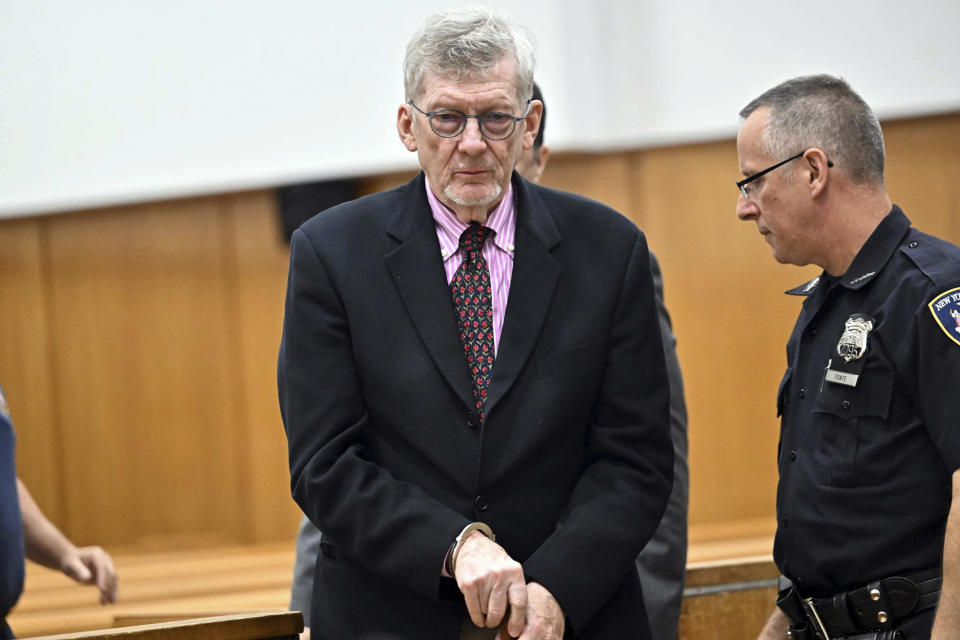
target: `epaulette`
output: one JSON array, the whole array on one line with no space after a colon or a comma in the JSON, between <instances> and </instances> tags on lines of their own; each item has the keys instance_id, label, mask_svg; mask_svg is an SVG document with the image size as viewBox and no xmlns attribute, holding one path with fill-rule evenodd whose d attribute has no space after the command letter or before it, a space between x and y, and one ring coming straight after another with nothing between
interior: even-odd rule
<instances>
[{"instance_id":1,"label":"epaulette","mask_svg":"<svg viewBox=\"0 0 960 640\"><path fill-rule=\"evenodd\" d=\"M813 279L792 289L786 291L785 293L789 295L805 296L810 294L817 286L820 280L820 276L818 276Z\"/></svg>"},{"instance_id":2,"label":"epaulette","mask_svg":"<svg viewBox=\"0 0 960 640\"><path fill-rule=\"evenodd\" d=\"M912 229L901 245L899 250L925 275L929 278L935 287L939 288L960 282L960 248L948 242L934 236Z\"/></svg>"}]
</instances>

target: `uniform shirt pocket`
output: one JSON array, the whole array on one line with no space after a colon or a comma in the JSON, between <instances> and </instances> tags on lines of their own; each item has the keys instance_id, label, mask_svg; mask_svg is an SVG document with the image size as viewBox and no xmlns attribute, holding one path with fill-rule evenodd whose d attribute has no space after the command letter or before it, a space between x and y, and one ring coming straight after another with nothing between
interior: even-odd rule
<instances>
[{"instance_id":1,"label":"uniform shirt pocket","mask_svg":"<svg viewBox=\"0 0 960 640\"><path fill-rule=\"evenodd\" d=\"M894 375L890 370L872 369L868 366L860 377L856 387L825 381L815 400L812 412L818 441L814 459L816 463L818 480L824 485L843 487L872 485L883 481L890 474L889 461L874 459L870 454L889 432L888 419L891 404Z\"/></svg>"}]
</instances>

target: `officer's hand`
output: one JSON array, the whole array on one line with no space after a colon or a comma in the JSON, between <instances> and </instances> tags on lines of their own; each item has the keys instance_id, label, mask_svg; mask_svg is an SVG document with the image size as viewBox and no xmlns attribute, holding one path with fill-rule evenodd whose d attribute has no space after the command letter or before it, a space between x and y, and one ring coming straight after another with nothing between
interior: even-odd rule
<instances>
[{"instance_id":1,"label":"officer's hand","mask_svg":"<svg viewBox=\"0 0 960 640\"><path fill-rule=\"evenodd\" d=\"M764 628L756 640L783 640L787 637L787 633L789 629L789 621L779 608L774 609Z\"/></svg>"},{"instance_id":2,"label":"officer's hand","mask_svg":"<svg viewBox=\"0 0 960 640\"><path fill-rule=\"evenodd\" d=\"M560 640L564 637L565 625L565 617L562 609L558 602L548 590L537 582L532 582L527 585L528 603L526 625L518 640Z\"/></svg>"},{"instance_id":3,"label":"officer's hand","mask_svg":"<svg viewBox=\"0 0 960 640\"><path fill-rule=\"evenodd\" d=\"M476 530L469 535L463 543L453 569L458 586L463 595L472 623L479 627L494 628L501 624L509 605L510 613L506 629L514 637L519 636L527 619L527 587L521 565L510 557L503 548Z\"/></svg>"},{"instance_id":4,"label":"officer's hand","mask_svg":"<svg viewBox=\"0 0 960 640\"><path fill-rule=\"evenodd\" d=\"M84 584L96 585L99 590L101 604L115 603L118 583L113 561L109 554L99 546L79 547L74 553L70 553L63 559L61 567L63 572L69 577L78 582Z\"/></svg>"}]
</instances>

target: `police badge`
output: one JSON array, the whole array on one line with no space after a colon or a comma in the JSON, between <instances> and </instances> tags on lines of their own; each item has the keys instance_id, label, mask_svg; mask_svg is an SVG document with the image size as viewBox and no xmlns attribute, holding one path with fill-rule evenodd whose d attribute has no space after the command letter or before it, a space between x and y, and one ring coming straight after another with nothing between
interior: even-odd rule
<instances>
[{"instance_id":1,"label":"police badge","mask_svg":"<svg viewBox=\"0 0 960 640\"><path fill-rule=\"evenodd\" d=\"M837 352L847 363L860 358L864 355L867 349L867 336L874 326L872 319L862 314L853 314L845 322L845 329L839 340L837 347Z\"/></svg>"},{"instance_id":2,"label":"police badge","mask_svg":"<svg viewBox=\"0 0 960 640\"><path fill-rule=\"evenodd\" d=\"M951 340L960 345L960 286L944 292L936 296L927 306L941 329Z\"/></svg>"}]
</instances>

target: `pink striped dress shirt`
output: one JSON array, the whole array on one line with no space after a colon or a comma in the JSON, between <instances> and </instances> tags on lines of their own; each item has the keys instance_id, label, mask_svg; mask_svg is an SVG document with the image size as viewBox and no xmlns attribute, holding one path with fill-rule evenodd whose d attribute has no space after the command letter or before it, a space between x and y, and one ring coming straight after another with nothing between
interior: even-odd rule
<instances>
[{"instance_id":1,"label":"pink striped dress shirt","mask_svg":"<svg viewBox=\"0 0 960 640\"><path fill-rule=\"evenodd\" d=\"M498 349L508 298L512 274L516 220L516 212L512 184L508 184L507 191L499 204L483 223L494 232L484 246L482 252L490 271L491 280L495 353ZM451 280L465 257L459 247L459 240L462 233L468 226L459 220L454 213L439 201L432 191L429 181L425 181L427 196L435 223L446 275L447 283Z\"/></svg>"}]
</instances>

